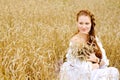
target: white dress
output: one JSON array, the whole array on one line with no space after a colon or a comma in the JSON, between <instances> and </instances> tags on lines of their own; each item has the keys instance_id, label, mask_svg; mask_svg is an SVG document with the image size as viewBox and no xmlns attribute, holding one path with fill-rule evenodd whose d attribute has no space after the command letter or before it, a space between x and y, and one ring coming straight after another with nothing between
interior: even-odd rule
<instances>
[{"instance_id":1,"label":"white dress","mask_svg":"<svg viewBox=\"0 0 120 80\"><path fill-rule=\"evenodd\" d=\"M66 55L67 61L63 63L63 64L60 69L60 80L119 80L119 73L117 69L113 67L108 67L109 63L109 61L106 56L105 50L103 48L101 43L98 39L96 36L96 39L97 43L100 48L100 49L102 52L102 60L106 63L98 69L96 69L92 70L92 63L90 62L84 61L80 61L80 59L76 58L71 54L72 52L72 51L71 47L69 47L68 51ZM69 46L71 46L72 46L72 42L70 42Z\"/></svg>"}]
</instances>

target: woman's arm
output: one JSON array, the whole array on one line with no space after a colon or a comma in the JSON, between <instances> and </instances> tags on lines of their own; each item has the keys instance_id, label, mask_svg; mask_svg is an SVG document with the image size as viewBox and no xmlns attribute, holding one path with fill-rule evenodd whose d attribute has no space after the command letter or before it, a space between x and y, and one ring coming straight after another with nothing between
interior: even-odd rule
<instances>
[{"instance_id":1,"label":"woman's arm","mask_svg":"<svg viewBox=\"0 0 120 80\"><path fill-rule=\"evenodd\" d=\"M72 52L71 45L72 47L72 42L70 42L69 45L69 47L67 51L66 58L66 59L68 62L71 61L72 56Z\"/></svg>"},{"instance_id":2,"label":"woman's arm","mask_svg":"<svg viewBox=\"0 0 120 80\"><path fill-rule=\"evenodd\" d=\"M100 68L104 68L108 66L109 64L109 60L107 58L106 53L102 45L102 44L98 38L96 36L96 40L98 45L99 46L102 53L102 58L100 62L99 61L100 67Z\"/></svg>"},{"instance_id":3,"label":"woman's arm","mask_svg":"<svg viewBox=\"0 0 120 80\"><path fill-rule=\"evenodd\" d=\"M83 47L83 42L82 44L81 38L80 40L77 36L73 36L75 37L72 37L70 41L68 50L67 51L66 58L68 62L71 61L73 61L76 57L74 54L75 48L76 50L79 46L79 49Z\"/></svg>"}]
</instances>

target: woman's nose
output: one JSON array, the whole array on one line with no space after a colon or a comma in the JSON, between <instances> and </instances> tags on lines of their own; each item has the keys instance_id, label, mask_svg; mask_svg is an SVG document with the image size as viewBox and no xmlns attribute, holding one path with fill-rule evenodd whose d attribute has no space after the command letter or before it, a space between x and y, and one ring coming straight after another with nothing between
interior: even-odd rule
<instances>
[{"instance_id":1,"label":"woman's nose","mask_svg":"<svg viewBox=\"0 0 120 80\"><path fill-rule=\"evenodd\" d=\"M85 28L86 26L87 25L83 24L82 27Z\"/></svg>"}]
</instances>

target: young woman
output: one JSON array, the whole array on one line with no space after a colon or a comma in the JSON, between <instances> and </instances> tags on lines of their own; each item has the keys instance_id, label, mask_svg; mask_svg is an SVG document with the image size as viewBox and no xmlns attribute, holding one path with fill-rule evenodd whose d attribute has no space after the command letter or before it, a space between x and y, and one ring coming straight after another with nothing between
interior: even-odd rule
<instances>
[{"instance_id":1,"label":"young woman","mask_svg":"<svg viewBox=\"0 0 120 80\"><path fill-rule=\"evenodd\" d=\"M119 80L119 73L117 69L113 67L106 67L109 65L109 61L106 56L105 51L103 48L101 43L97 37L96 37L94 28L95 26L95 22L94 15L88 11L86 10L82 10L78 12L77 16L77 20L78 32L71 38L67 54L66 53L66 57L67 61L62 64L60 71L60 80ZM85 59L81 59L81 57L78 57L82 54L76 54L76 52L79 52L74 50L81 50L85 49L85 45L86 46L92 47L92 50L88 51L90 53L86 55L84 55L84 57L86 56L86 58ZM82 56L84 54L83 52Z\"/></svg>"}]
</instances>

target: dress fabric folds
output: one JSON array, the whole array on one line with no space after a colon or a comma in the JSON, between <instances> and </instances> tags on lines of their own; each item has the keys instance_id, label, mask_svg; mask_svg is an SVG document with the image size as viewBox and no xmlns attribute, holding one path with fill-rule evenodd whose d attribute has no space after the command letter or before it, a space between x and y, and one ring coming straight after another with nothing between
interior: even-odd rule
<instances>
[{"instance_id":1,"label":"dress fabric folds","mask_svg":"<svg viewBox=\"0 0 120 80\"><path fill-rule=\"evenodd\" d=\"M100 48L100 49L102 52L102 60L106 63L98 69L94 69L93 71L92 67L92 63L87 61L82 61L79 59L75 57L71 54L72 52L72 50L70 46L72 46L72 42L70 42L67 54L66 55L66 60L67 58L66 62L64 62L60 68L60 80L119 80L119 72L117 68L113 67L108 67L109 63L109 60L108 60L104 49L103 48L101 43L97 37L96 38L97 43Z\"/></svg>"}]
</instances>

